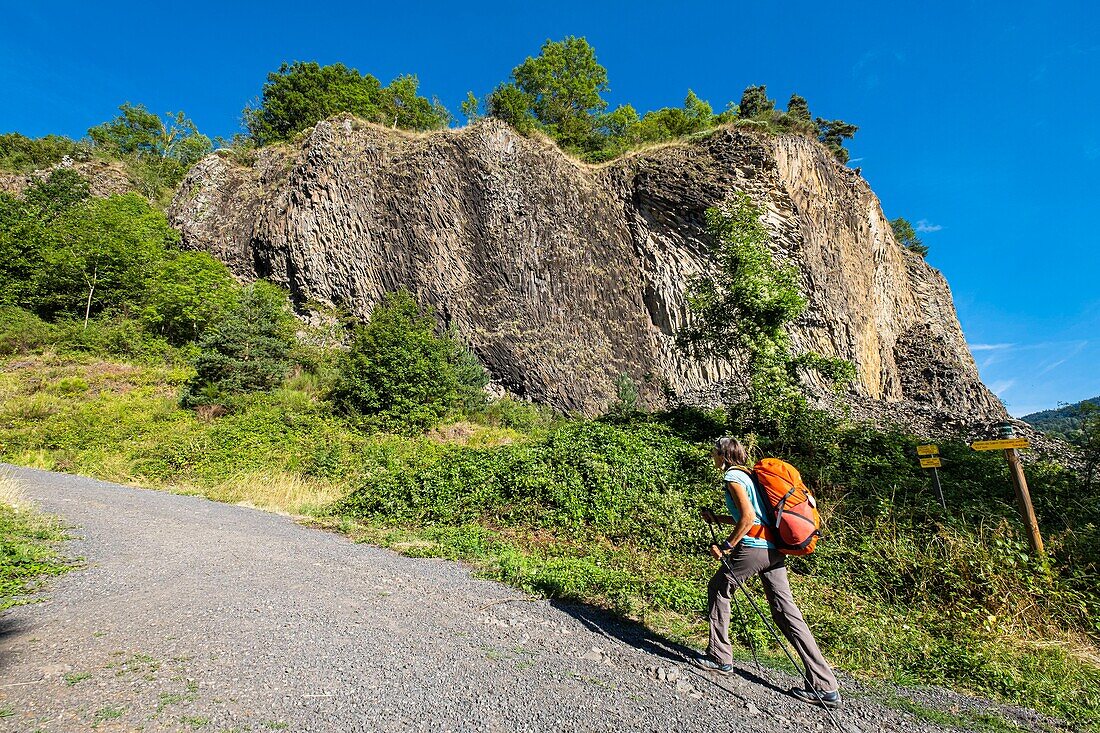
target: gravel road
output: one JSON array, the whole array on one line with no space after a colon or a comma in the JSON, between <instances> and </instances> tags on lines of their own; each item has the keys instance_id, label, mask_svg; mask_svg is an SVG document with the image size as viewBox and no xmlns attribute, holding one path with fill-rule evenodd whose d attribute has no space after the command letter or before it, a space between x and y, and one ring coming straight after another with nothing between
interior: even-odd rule
<instances>
[{"instance_id":1,"label":"gravel road","mask_svg":"<svg viewBox=\"0 0 1100 733\"><path fill-rule=\"evenodd\" d=\"M290 518L201 499L115 485L79 477L1 466L16 477L28 498L74 525L68 552L85 560L83 568L48 583L41 601L0 615L0 730L52 733L80 731L594 731L828 731L825 715L782 694L795 680L779 671L756 672L750 663L725 679L711 676L686 665L685 650L634 625L620 623L592 609L531 600L507 586L473 578L461 564L412 558L295 524ZM933 731L935 727L880 704L848 682L846 705L839 715L848 731ZM935 702L978 711L988 703L933 690ZM1033 712L999 709L1030 729L1040 722Z\"/></svg>"}]
</instances>

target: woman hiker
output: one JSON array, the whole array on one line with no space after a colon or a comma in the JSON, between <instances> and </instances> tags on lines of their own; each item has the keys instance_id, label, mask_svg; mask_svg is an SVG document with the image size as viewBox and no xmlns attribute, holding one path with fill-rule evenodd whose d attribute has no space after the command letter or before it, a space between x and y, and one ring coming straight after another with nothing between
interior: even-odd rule
<instances>
[{"instance_id":1,"label":"woman hiker","mask_svg":"<svg viewBox=\"0 0 1100 733\"><path fill-rule=\"evenodd\" d=\"M735 526L732 532L720 545L710 545L710 553L720 560L726 555L727 563L722 564L710 582L708 591L710 634L707 652L696 659L696 666L727 675L732 669L732 649L729 636L731 589L754 574L759 574L775 623L796 650L808 674L809 681L821 695L821 702L831 708L841 705L837 680L822 654L792 596L785 565L785 558L765 536L760 518L764 514L761 499L746 466L748 457L745 447L736 438L724 437L716 442L713 452L714 465L723 475L726 504L731 516L716 515L705 508L702 513L704 521ZM804 688L795 688L790 691L793 696L805 702L819 704L815 691Z\"/></svg>"}]
</instances>

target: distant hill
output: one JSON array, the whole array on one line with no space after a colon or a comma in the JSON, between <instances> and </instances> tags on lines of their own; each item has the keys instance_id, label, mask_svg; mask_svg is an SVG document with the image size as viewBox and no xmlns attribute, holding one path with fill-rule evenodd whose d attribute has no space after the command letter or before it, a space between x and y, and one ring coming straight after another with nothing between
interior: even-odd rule
<instances>
[{"instance_id":1,"label":"distant hill","mask_svg":"<svg viewBox=\"0 0 1100 733\"><path fill-rule=\"evenodd\" d=\"M1080 410L1082 405L1087 402L1100 407L1100 395L1093 398L1055 409L1037 412L1024 416L1023 420L1042 432L1067 439L1080 427Z\"/></svg>"}]
</instances>

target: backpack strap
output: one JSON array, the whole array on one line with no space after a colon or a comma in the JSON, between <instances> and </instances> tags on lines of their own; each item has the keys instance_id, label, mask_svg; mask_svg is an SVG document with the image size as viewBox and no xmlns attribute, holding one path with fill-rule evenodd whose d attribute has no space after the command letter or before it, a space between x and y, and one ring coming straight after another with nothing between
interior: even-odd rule
<instances>
[{"instance_id":1,"label":"backpack strap","mask_svg":"<svg viewBox=\"0 0 1100 733\"><path fill-rule=\"evenodd\" d=\"M773 542L770 530L769 517L765 516L758 516L757 521L749 529L745 536L770 542ZM761 497L759 488L757 485L754 470L746 466L734 465L726 470L736 470L745 473L749 479L756 494L759 500ZM765 507L764 511L767 512L767 501L761 501L761 504Z\"/></svg>"}]
</instances>

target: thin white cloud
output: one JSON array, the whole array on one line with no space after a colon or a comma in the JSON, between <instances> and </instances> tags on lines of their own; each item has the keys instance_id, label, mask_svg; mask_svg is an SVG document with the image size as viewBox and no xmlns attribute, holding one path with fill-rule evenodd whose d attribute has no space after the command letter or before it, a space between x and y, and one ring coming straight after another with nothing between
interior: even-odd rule
<instances>
[{"instance_id":1,"label":"thin white cloud","mask_svg":"<svg viewBox=\"0 0 1100 733\"><path fill-rule=\"evenodd\" d=\"M922 219L917 222L916 229L917 232L922 233L937 232L943 229L943 226L938 224L934 224L925 219Z\"/></svg>"},{"instance_id":2,"label":"thin white cloud","mask_svg":"<svg viewBox=\"0 0 1100 733\"><path fill-rule=\"evenodd\" d=\"M1081 353L1089 343L1086 339L1073 344L1072 346L1064 350L1062 358L1056 360L1044 366L1040 371L1036 373L1035 377L1040 377L1047 374Z\"/></svg>"},{"instance_id":3,"label":"thin white cloud","mask_svg":"<svg viewBox=\"0 0 1100 733\"><path fill-rule=\"evenodd\" d=\"M1009 379L1007 380L1000 380L989 385L989 389L999 398L1016 383L1016 379Z\"/></svg>"},{"instance_id":4,"label":"thin white cloud","mask_svg":"<svg viewBox=\"0 0 1100 733\"><path fill-rule=\"evenodd\" d=\"M1016 345L1012 343L1001 343L987 344L982 343L978 344L967 344L972 352L981 351L999 351L1013 348Z\"/></svg>"},{"instance_id":5,"label":"thin white cloud","mask_svg":"<svg viewBox=\"0 0 1100 733\"><path fill-rule=\"evenodd\" d=\"M1063 364L1068 360L1068 357L1054 361L1039 371L1035 376L1038 377L1042 376L1052 371Z\"/></svg>"}]
</instances>

